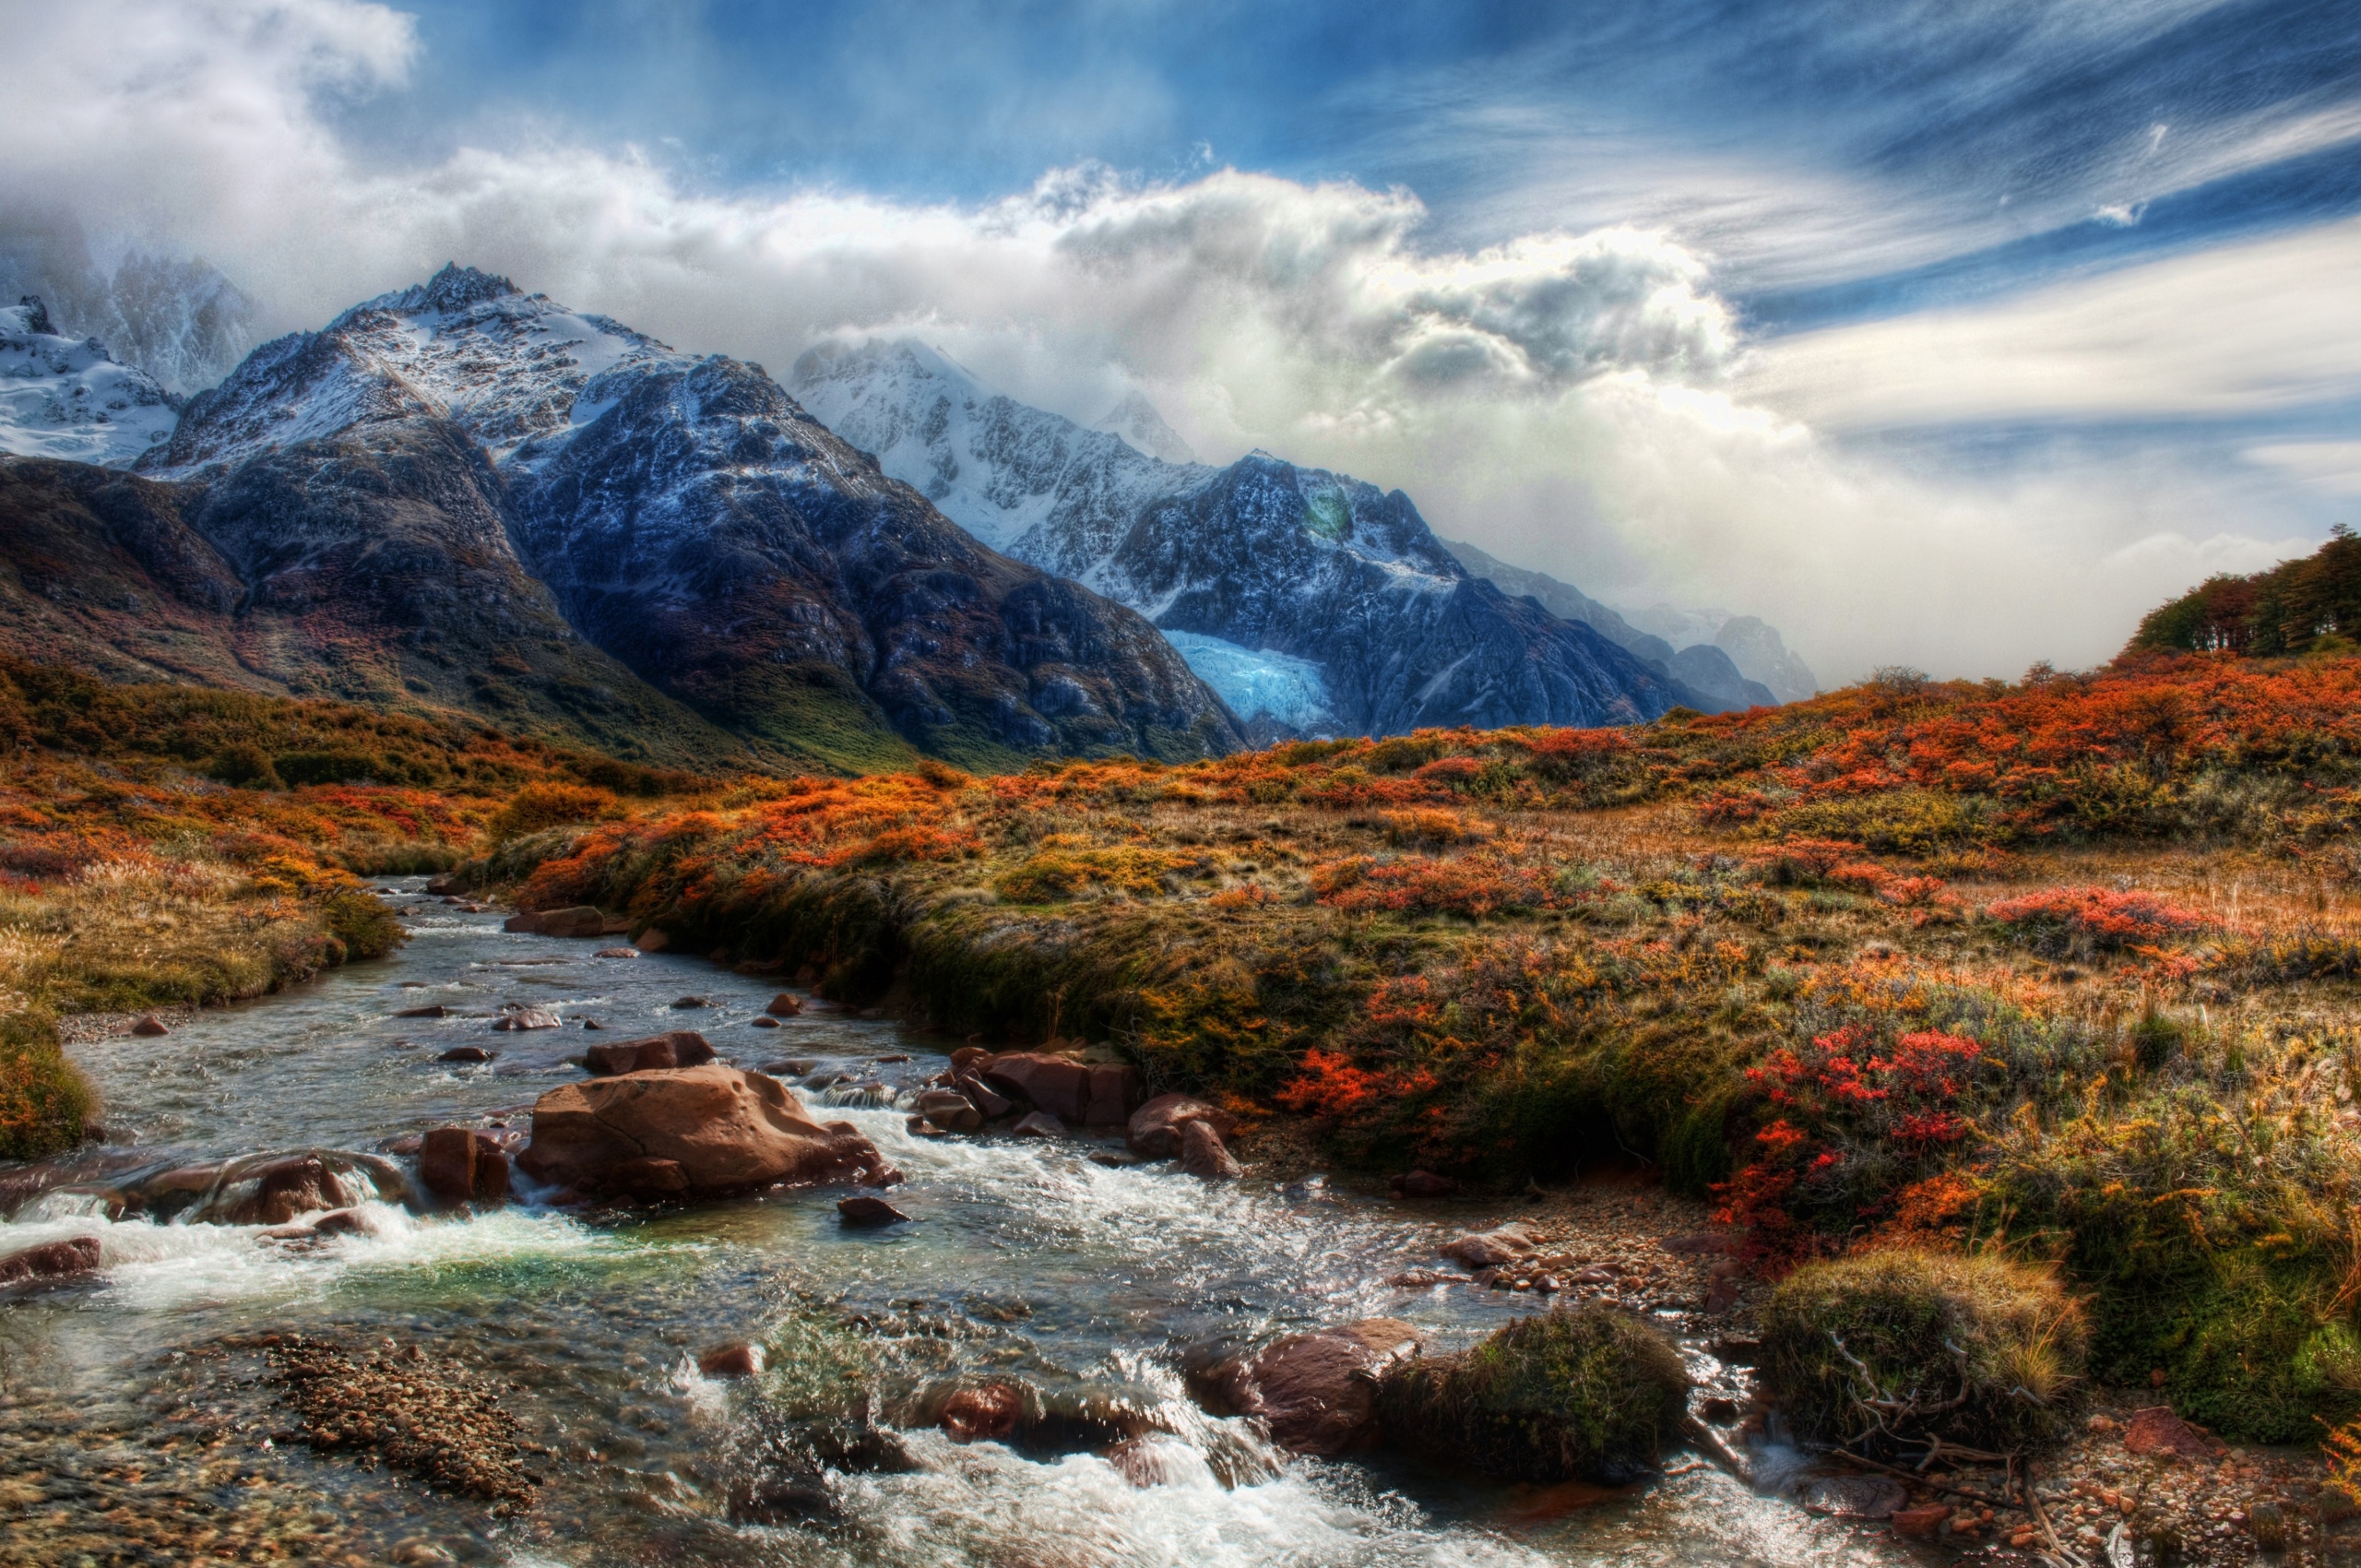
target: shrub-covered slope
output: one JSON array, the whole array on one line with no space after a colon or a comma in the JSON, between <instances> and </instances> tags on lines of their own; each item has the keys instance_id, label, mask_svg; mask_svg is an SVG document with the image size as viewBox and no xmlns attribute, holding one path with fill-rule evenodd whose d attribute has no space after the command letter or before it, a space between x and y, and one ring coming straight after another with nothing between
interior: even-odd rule
<instances>
[{"instance_id":1,"label":"shrub-covered slope","mask_svg":"<svg viewBox=\"0 0 2361 1568\"><path fill-rule=\"evenodd\" d=\"M1104 1040L1139 1063L1152 1085L1219 1096L1240 1116L1302 1118L1341 1159L1386 1170L1418 1165L1513 1184L1633 1161L1716 1202L1768 1270L1867 1244L1999 1245L2056 1262L2092 1300L2088 1333L2097 1375L2131 1383L2161 1370L2176 1406L2231 1434L2291 1441L2361 1405L2351 1272L2361 1155L2348 1023L2361 947L2350 852L2358 664L2190 661L1993 686L1892 679L1777 710L1609 731L1430 731L1386 741L1306 743L1186 766L1075 763L984 779L953 773L755 784L697 805L516 840L492 865L537 906L597 902L731 962L778 963L851 1000L895 999L952 1029L999 1039Z\"/></svg>"}]
</instances>

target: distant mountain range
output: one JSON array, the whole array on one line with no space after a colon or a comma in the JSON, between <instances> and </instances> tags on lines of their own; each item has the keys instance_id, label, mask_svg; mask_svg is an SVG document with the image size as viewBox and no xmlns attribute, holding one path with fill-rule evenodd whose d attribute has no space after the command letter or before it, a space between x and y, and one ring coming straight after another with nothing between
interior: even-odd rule
<instances>
[{"instance_id":1,"label":"distant mountain range","mask_svg":"<svg viewBox=\"0 0 2361 1568\"><path fill-rule=\"evenodd\" d=\"M1659 666L1706 695L1726 698L1725 707L1801 701L1817 694L1818 679L1799 657L1787 650L1778 631L1754 616L1684 612L1665 605L1636 612L1620 612L1548 575L1510 565L1469 543L1445 540L1445 545L1469 572L1488 579L1508 593L1534 598L1554 614L1589 625L1653 666Z\"/></svg>"},{"instance_id":2,"label":"distant mountain range","mask_svg":"<svg viewBox=\"0 0 2361 1568\"><path fill-rule=\"evenodd\" d=\"M1679 703L1714 711L1777 701L1715 647L1633 651L1610 627L1523 597L1532 590L1468 563L1432 533L1407 496L1258 452L1221 468L1183 460L1187 448L1137 393L1094 430L992 392L955 362L913 339L818 348L798 360L789 385L815 415L996 549L1078 580L1151 618L1255 732L1397 732L1427 725L1610 724L1654 717Z\"/></svg>"},{"instance_id":3,"label":"distant mountain range","mask_svg":"<svg viewBox=\"0 0 2361 1568\"><path fill-rule=\"evenodd\" d=\"M1040 753L1186 757L1235 749L1244 738L1221 704L1143 619L1073 584L987 550L813 420L757 367L718 356L691 359L604 317L582 315L481 272L449 267L426 284L364 303L328 326L260 346L219 386L192 398L169 440L136 459L146 483L77 465L0 466L0 542L20 591L0 597L0 637L27 649L78 646L94 664L406 706L453 707L655 759L751 757L862 768L910 762L922 750L973 766L1004 766ZM34 513L104 571L95 595L20 551ZM142 526L126 531L114 517L135 497ZM180 648L152 634L166 619L181 629ZM175 577L151 562L193 563Z\"/></svg>"},{"instance_id":4,"label":"distant mountain range","mask_svg":"<svg viewBox=\"0 0 2361 1568\"><path fill-rule=\"evenodd\" d=\"M174 679L469 714L653 762L886 766L931 753L973 766L1012 766L1035 754L1198 756L1291 734L1399 732L1427 725L1597 724L1772 701L1812 683L1769 628L1741 619L1679 650L1565 585L1436 539L1407 496L1258 452L1223 468L1200 464L1144 396L1127 396L1092 429L991 393L948 359L908 341L816 350L797 362L794 398L754 364L682 354L628 327L459 267L252 350L219 385L189 398L27 302L0 315L0 647L84 663L114 678ZM150 336L169 347L214 339L164 323ZM184 310L219 298L197 278Z\"/></svg>"}]
</instances>

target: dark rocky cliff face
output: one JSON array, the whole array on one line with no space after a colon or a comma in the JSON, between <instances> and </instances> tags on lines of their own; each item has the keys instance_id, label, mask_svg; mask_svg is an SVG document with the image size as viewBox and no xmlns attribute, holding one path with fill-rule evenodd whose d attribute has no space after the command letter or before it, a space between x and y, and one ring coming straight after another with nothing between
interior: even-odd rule
<instances>
[{"instance_id":1,"label":"dark rocky cliff face","mask_svg":"<svg viewBox=\"0 0 2361 1568\"><path fill-rule=\"evenodd\" d=\"M1128 601L1157 604L1159 625L1312 659L1324 669L1330 707L1346 729L1368 734L1397 733L1426 726L1537 724L1607 725L1652 719L1685 699L1679 684L1580 624L1568 623L1466 575L1436 540L1406 496L1256 454L1187 493L1148 507L1110 555L1102 572Z\"/></svg>"},{"instance_id":2,"label":"dark rocky cliff face","mask_svg":"<svg viewBox=\"0 0 2361 1568\"><path fill-rule=\"evenodd\" d=\"M1203 755L1241 743L1232 721L1149 625L1097 595L990 552L812 419L756 367L718 358L646 374L618 403L548 457L522 448L512 510L528 553L583 632L670 692L732 727L762 734L812 705L811 692L855 692L914 744L952 755L999 751Z\"/></svg>"},{"instance_id":3,"label":"dark rocky cliff face","mask_svg":"<svg viewBox=\"0 0 2361 1568\"><path fill-rule=\"evenodd\" d=\"M625 667L577 638L509 548L492 501L498 486L474 445L442 422L416 421L374 428L257 458L219 484L160 483L81 464L20 459L0 462L0 646L21 658L73 663L115 680L160 680L354 701L394 709L461 709L525 731L669 766L753 763L743 742L639 682Z\"/></svg>"}]
</instances>

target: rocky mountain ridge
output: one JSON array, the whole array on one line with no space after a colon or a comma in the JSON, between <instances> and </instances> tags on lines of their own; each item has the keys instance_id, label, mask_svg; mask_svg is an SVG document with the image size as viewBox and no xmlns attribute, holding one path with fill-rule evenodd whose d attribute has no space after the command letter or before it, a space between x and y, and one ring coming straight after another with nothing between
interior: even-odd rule
<instances>
[{"instance_id":1,"label":"rocky mountain ridge","mask_svg":"<svg viewBox=\"0 0 2361 1568\"><path fill-rule=\"evenodd\" d=\"M1667 670L1652 668L1593 629L1508 595L1461 567L1405 495L1258 452L1224 468L1163 460L1108 429L1092 430L990 391L948 357L907 339L822 347L798 360L791 385L817 416L995 548L1078 580L1150 618L1258 733L1393 733L1432 725L1608 724L1651 718L1679 703L1723 708ZM1132 409L1127 421L1147 441L1167 427Z\"/></svg>"},{"instance_id":2,"label":"rocky mountain ridge","mask_svg":"<svg viewBox=\"0 0 2361 1568\"><path fill-rule=\"evenodd\" d=\"M1512 565L1465 541L1442 541L1469 573L1489 579L1508 594L1534 598L1555 615L1584 623L1652 665L1660 665L1694 686L1732 696L1731 707L1804 700L1818 693L1818 679L1799 657L1787 650L1778 631L1753 616L1696 615L1660 606L1645 612L1621 612L1548 575ZM1762 695L1748 695L1748 683L1761 687Z\"/></svg>"}]
</instances>

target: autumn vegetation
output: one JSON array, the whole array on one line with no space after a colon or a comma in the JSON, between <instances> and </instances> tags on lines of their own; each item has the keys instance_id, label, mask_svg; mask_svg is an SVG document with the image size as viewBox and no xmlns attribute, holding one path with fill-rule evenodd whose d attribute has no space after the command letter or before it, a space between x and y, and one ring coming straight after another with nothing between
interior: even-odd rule
<instances>
[{"instance_id":1,"label":"autumn vegetation","mask_svg":"<svg viewBox=\"0 0 2361 1568\"><path fill-rule=\"evenodd\" d=\"M595 903L673 944L994 1042L1086 1044L1134 1061L1152 1088L1188 1088L1338 1163L1379 1173L1419 1167L1514 1189L1614 1166L1708 1199L1808 1324L1823 1280L1909 1301L1875 1364L1906 1373L1926 1327L1977 1337L1979 1375L2049 1378L2064 1408L2077 1376L2148 1386L2227 1437L2299 1441L2361 1412L2361 1067L2352 994L2361 964L2361 659L2142 650L2097 673L2034 671L2019 683L1934 683L1903 671L1798 705L1610 731L1501 730L1296 743L1203 763L1051 762L993 777L928 762L914 772L836 779L664 776L453 723L173 687L109 687L24 665L0 669L0 981L38 1012L245 995L358 950L333 923L358 876L449 864L531 909ZM183 960L114 964L104 933L167 917Z\"/></svg>"},{"instance_id":2,"label":"autumn vegetation","mask_svg":"<svg viewBox=\"0 0 2361 1568\"><path fill-rule=\"evenodd\" d=\"M2184 1413L2239 1438L2299 1440L2361 1408L2361 1159L2349 992L2361 954L2351 831L2361 800L2361 662L2149 656L2098 673L1940 684L1902 671L1797 706L1607 731L1501 731L1300 743L1202 764L1069 763L984 778L945 769L862 779L746 780L694 803L512 838L486 866L534 908L593 902L725 962L779 968L847 1002L895 1004L964 1037L1103 1044L1139 1063L1151 1085L1220 1096L1240 1116L1308 1128L1333 1158L1381 1171L1419 1166L1513 1187L1619 1164L1712 1199L1766 1275L1873 1253L1993 1259L2055 1285L1996 1292L1995 1362L2165 1387ZM2010 1300L2058 1301L2035 1352Z\"/></svg>"}]
</instances>

